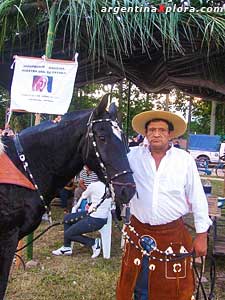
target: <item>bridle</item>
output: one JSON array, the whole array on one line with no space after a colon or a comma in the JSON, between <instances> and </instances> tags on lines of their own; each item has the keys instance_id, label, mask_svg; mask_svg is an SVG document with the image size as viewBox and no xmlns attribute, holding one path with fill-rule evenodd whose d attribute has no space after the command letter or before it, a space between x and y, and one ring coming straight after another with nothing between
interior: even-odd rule
<instances>
[{"instance_id":1,"label":"bridle","mask_svg":"<svg viewBox=\"0 0 225 300\"><path fill-rule=\"evenodd\" d=\"M51 215L51 211L49 207L49 206L45 200L43 195L42 194L30 169L29 164L26 157L21 143L18 134L16 134L13 139L14 141L15 148L20 161L22 163L24 170L28 175L30 180L34 186L37 193L44 207L45 211L48 215L48 217L51 224L52 222Z\"/></svg>"},{"instance_id":2,"label":"bridle","mask_svg":"<svg viewBox=\"0 0 225 300\"><path fill-rule=\"evenodd\" d=\"M110 119L102 119L92 120L93 115L93 111L88 121L87 126L87 132L85 138L85 144L87 145L85 153L85 161L87 161L90 150L90 148L91 144L92 144L94 151L105 180L107 188L108 187L109 187L112 197L114 196L114 189L113 187L114 185L130 187L135 187L135 183L123 183L116 180L114 179L117 179L122 176L130 173L131 174L133 173L131 169L125 170L122 171L117 173L112 176L108 176L106 168L97 145L96 138L93 129L94 125L98 123L103 123L105 122L110 123L111 127L116 129L120 131L122 139L123 144L126 150L128 149L125 142L125 138L123 132L120 128L117 122Z\"/></svg>"}]
</instances>

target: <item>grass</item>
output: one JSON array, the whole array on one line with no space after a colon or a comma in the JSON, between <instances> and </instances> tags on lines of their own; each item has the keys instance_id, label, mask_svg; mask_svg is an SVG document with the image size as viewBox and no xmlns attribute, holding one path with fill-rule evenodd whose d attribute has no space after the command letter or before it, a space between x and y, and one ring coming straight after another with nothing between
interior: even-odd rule
<instances>
[{"instance_id":1,"label":"grass","mask_svg":"<svg viewBox=\"0 0 225 300\"><path fill-rule=\"evenodd\" d=\"M52 229L34 243L34 260L38 262L38 266L34 268L26 269L26 271L14 269L8 287L7 300L48 300L70 299L79 300L93 300L91 299L108 300L115 299L115 288L120 266L121 251L119 246L120 240L120 233L115 227L113 230L111 260L105 260L101 257L94 260L91 257L91 250L85 247L77 244L74 245L74 253L72 257L56 257L51 255L51 251L62 245L63 235L63 227L59 226ZM63 216L61 209L57 207L53 207L53 215L54 219L60 220ZM47 225L43 223L34 234L37 234L44 229Z\"/></svg>"},{"instance_id":2,"label":"grass","mask_svg":"<svg viewBox=\"0 0 225 300\"><path fill-rule=\"evenodd\" d=\"M51 255L51 251L62 245L63 235L63 229L61 225L53 228L38 240L34 243L34 260L38 262L37 266L33 268L27 268L25 271L21 268L17 270L13 270L9 283L7 293L7 300L65 300L69 299L78 300L111 300L115 299L115 292L116 282L119 274L121 257L120 240L120 233L117 228L113 228L111 260L104 260L101 256L95 260L91 259L91 252L89 249L77 244L74 247L74 253L72 257L55 257ZM216 296L214 300L225 300L225 256L223 257L216 257L217 274L216 289ZM213 193L223 197L223 182L219 181L212 181ZM59 220L63 217L63 213L59 207L53 207L53 214L54 220ZM204 276L209 280L209 261L207 261ZM47 226L44 222L37 230L35 234L43 230ZM212 238L210 233L209 254L212 250ZM225 235L225 229L222 227L222 234ZM168 300L166 299L156 299L159 300ZM209 283L204 285L208 287Z\"/></svg>"}]
</instances>

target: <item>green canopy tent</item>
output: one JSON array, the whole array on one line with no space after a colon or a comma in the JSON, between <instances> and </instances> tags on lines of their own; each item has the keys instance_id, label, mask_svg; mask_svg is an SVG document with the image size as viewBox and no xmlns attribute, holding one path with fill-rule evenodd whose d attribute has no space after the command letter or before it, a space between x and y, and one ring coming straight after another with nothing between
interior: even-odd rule
<instances>
[{"instance_id":1,"label":"green canopy tent","mask_svg":"<svg viewBox=\"0 0 225 300\"><path fill-rule=\"evenodd\" d=\"M102 13L102 8L118 5L131 7L134 2L130 0L124 1L104 1L98 0L79 1L55 0L57 5L56 24L54 36L54 44L52 54L52 58L73 59L75 52L79 52L79 67L75 86L80 87L91 82L114 83L125 77L147 92L160 93L167 93L173 88L177 88L188 94L206 99L224 101L225 97L225 37L224 33L225 25L225 17L218 13L192 13L188 12L164 14L156 13ZM12 74L11 66L13 55L42 56L45 52L45 45L51 6L54 1L6 0L0 2L0 31L2 35L1 42L0 85L10 89ZM140 0L134 4L141 6L144 2ZM157 6L159 1L150 1ZM194 1L198 7L198 1Z\"/></svg>"}]
</instances>

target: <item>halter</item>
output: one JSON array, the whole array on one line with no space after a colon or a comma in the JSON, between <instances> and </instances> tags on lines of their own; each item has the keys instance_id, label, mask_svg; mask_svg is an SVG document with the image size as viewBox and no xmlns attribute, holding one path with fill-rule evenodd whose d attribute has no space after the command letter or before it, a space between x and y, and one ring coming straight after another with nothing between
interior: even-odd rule
<instances>
[{"instance_id":1,"label":"halter","mask_svg":"<svg viewBox=\"0 0 225 300\"><path fill-rule=\"evenodd\" d=\"M87 146L86 150L85 159L87 161L88 156L90 148L90 143L92 143L95 153L96 156L105 180L106 182L106 186L108 186L110 190L113 200L115 196L113 185L127 186L134 187L135 187L135 184L131 183L124 183L116 181L114 180L119 177L129 173L131 174L133 173L131 169L121 171L121 172L115 174L111 177L107 176L106 168L99 152L95 136L93 130L94 125L97 123L101 123L106 122L110 123L111 127L113 127L120 130L118 131L120 131L125 149L127 149L125 141L123 134L123 132L120 128L117 122L110 119L102 119L92 120L93 115L93 111L89 118L87 125L87 133L85 137L87 140Z\"/></svg>"}]
</instances>

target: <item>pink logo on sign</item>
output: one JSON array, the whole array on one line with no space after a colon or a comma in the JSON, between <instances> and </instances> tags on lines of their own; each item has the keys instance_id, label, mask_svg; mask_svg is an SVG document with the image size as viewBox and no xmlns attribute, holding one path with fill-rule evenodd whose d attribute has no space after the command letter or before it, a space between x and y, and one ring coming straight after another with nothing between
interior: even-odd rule
<instances>
[{"instance_id":1,"label":"pink logo on sign","mask_svg":"<svg viewBox=\"0 0 225 300\"><path fill-rule=\"evenodd\" d=\"M52 92L52 82L53 78L50 76L33 76L32 91L36 91L41 92L45 90L50 93Z\"/></svg>"}]
</instances>

